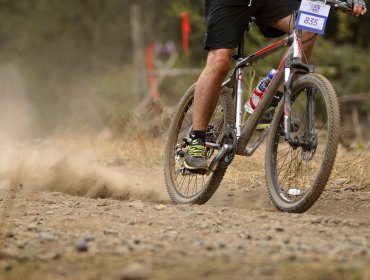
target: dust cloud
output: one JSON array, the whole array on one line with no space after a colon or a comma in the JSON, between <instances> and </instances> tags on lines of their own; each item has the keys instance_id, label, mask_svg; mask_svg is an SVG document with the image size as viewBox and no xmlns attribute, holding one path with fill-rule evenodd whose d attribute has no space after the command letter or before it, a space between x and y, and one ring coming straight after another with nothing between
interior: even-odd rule
<instances>
[{"instance_id":1,"label":"dust cloud","mask_svg":"<svg viewBox=\"0 0 370 280\"><path fill-rule=\"evenodd\" d=\"M78 147L83 143L71 144L67 147L59 141L50 140L35 143L25 142L1 145L0 172L0 188L20 187L38 190L67 193L72 195L85 196L91 198L111 198L123 200L130 199L138 199L146 201L160 202L166 199L166 197L161 180L161 172L146 168L133 167L128 164L123 165L99 159L99 155L93 152L93 147Z\"/></svg>"},{"instance_id":2,"label":"dust cloud","mask_svg":"<svg viewBox=\"0 0 370 280\"><path fill-rule=\"evenodd\" d=\"M31 99L21 73L14 65L1 65L0 70L0 155L0 188L16 188L20 186L26 189L67 193L72 195L85 196L91 198L137 199L147 201L160 202L167 199L164 188L161 171L154 168L145 167L138 162L131 164L130 155L126 153L126 149L133 149L132 145L126 147L122 142L122 139L115 139L109 130L98 131L93 129L84 131L62 127L56 128L52 133L39 136L33 132L41 125L34 113L40 108L40 103L36 109ZM74 112L80 115L85 112Z\"/></svg>"}]
</instances>

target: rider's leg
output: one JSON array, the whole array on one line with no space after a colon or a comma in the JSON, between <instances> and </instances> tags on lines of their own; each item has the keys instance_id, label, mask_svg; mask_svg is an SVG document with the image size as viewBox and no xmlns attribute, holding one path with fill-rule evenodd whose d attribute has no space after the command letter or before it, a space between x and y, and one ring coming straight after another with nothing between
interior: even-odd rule
<instances>
[{"instance_id":1,"label":"rider's leg","mask_svg":"<svg viewBox=\"0 0 370 280\"><path fill-rule=\"evenodd\" d=\"M196 84L193 111L193 130L198 131L206 131L209 121L217 103L221 85L230 68L231 59L233 50L229 49L218 49L214 50L210 50L208 53L207 63Z\"/></svg>"},{"instance_id":2,"label":"rider's leg","mask_svg":"<svg viewBox=\"0 0 370 280\"><path fill-rule=\"evenodd\" d=\"M262 6L264 1L255 1L258 3L252 6L249 1L241 0L206 0L206 14L207 30L204 43L204 48L209 51L206 65L196 84L194 101L193 106L193 129L190 136L191 140L186 151L184 164L186 168L198 171L207 168L205 141L208 124L217 103L222 83L230 68L231 59L233 51L237 46L241 39L252 15Z\"/></svg>"},{"instance_id":3,"label":"rider's leg","mask_svg":"<svg viewBox=\"0 0 370 280\"><path fill-rule=\"evenodd\" d=\"M185 157L184 165L188 169L199 172L203 172L207 170L208 166L206 158L205 138L207 127L218 100L222 83L230 68L230 64L233 51L232 49L211 49L208 53L207 63L197 82L194 95L193 114L193 130L190 136L190 142Z\"/></svg>"}]
</instances>

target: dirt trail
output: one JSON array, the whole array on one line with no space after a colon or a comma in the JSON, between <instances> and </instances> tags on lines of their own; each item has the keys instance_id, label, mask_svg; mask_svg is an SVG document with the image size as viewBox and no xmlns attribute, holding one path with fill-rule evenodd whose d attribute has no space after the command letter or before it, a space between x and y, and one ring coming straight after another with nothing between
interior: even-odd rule
<instances>
[{"instance_id":1,"label":"dirt trail","mask_svg":"<svg viewBox=\"0 0 370 280\"><path fill-rule=\"evenodd\" d=\"M140 160L132 160L131 151L123 151L111 141L110 147L102 146L99 142L87 144L83 142L53 142L28 143L23 146L2 146L3 156L0 160L0 203L2 211L2 236L0 268L0 279L227 279L370 279L370 183L367 166L358 160L369 155L341 152L331 180L322 196L313 208L303 215L278 213L268 199L263 180L263 164L259 155L251 159L237 159L229 169L221 187L207 204L202 206L176 206L170 202L165 192L161 169L160 146L151 154L147 149ZM348 171L338 174L344 167Z\"/></svg>"}]
</instances>

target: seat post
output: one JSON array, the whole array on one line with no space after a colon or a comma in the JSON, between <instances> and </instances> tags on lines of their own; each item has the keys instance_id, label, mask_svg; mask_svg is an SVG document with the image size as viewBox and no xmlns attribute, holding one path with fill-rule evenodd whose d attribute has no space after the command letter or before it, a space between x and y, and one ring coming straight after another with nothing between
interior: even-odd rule
<instances>
[{"instance_id":1,"label":"seat post","mask_svg":"<svg viewBox=\"0 0 370 280\"><path fill-rule=\"evenodd\" d=\"M237 51L237 55L235 56L234 57L235 60L238 60L244 58L244 33L243 36L238 44Z\"/></svg>"},{"instance_id":2,"label":"seat post","mask_svg":"<svg viewBox=\"0 0 370 280\"><path fill-rule=\"evenodd\" d=\"M244 43L245 39L244 34L245 36L244 32L243 35L239 43L238 44L237 51L237 55L234 56L235 61L236 60L243 59L244 57ZM250 29L250 24L256 21L256 18L252 16L247 26L245 31L248 32Z\"/></svg>"}]
</instances>

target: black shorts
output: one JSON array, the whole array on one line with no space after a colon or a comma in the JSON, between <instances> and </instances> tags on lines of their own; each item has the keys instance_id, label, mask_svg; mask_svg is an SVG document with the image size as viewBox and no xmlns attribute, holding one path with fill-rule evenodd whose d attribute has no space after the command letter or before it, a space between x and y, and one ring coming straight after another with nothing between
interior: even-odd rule
<instances>
[{"instance_id":1,"label":"black shorts","mask_svg":"<svg viewBox=\"0 0 370 280\"><path fill-rule=\"evenodd\" d=\"M284 35L284 33L271 27L270 24L290 15L300 7L300 0L205 0L206 11L207 31L205 39L205 50L225 48L232 49L236 47L240 40L250 21L251 17L256 17L256 23L266 37L278 37Z\"/></svg>"}]
</instances>

